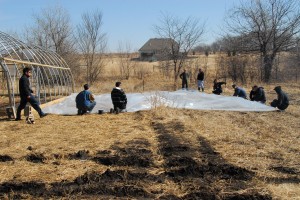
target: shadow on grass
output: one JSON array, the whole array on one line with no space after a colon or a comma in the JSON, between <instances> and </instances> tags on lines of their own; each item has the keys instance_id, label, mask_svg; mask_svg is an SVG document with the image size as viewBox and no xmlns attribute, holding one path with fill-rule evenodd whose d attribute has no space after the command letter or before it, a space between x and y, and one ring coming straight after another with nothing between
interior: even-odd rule
<instances>
[{"instance_id":1,"label":"shadow on grass","mask_svg":"<svg viewBox=\"0 0 300 200\"><path fill-rule=\"evenodd\" d=\"M124 144L117 142L108 149L99 151L94 155L90 155L89 150L81 150L73 154L69 154L66 158L70 159L91 160L99 164L109 166L104 172L93 171L89 171L71 181L65 181L48 183L38 182L18 182L13 180L0 184L0 197L12 199L21 198L39 198L59 198L64 197L77 199L83 197L96 197L97 199L113 197L128 199L246 199L271 199L271 196L262 194L258 191L249 183L254 173L245 169L233 165L229 163L217 152L214 149L204 137L197 136L198 146L192 146L188 140L184 136L186 130L184 124L176 121L166 123L154 122L151 124L156 134L158 148L157 155L162 157L164 162L160 164L154 164L153 159L153 153L150 149L151 144L146 139L140 138L136 138L131 141ZM180 195L171 192L173 189L166 189L166 185L171 183L180 189ZM31 163L37 160L39 164L43 164L44 160L42 156L31 157L28 159ZM150 173L154 169L163 173ZM61 155L54 155L55 158L64 157Z\"/></svg>"}]
</instances>

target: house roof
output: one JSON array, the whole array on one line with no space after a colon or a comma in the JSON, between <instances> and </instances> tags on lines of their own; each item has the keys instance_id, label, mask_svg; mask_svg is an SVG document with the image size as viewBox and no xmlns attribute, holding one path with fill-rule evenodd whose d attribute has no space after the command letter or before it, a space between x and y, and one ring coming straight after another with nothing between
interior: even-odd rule
<instances>
[{"instance_id":1,"label":"house roof","mask_svg":"<svg viewBox=\"0 0 300 200\"><path fill-rule=\"evenodd\" d=\"M171 48L172 44L176 43L173 39L169 38L150 38L139 50L139 52L153 52L153 51L169 49Z\"/></svg>"}]
</instances>

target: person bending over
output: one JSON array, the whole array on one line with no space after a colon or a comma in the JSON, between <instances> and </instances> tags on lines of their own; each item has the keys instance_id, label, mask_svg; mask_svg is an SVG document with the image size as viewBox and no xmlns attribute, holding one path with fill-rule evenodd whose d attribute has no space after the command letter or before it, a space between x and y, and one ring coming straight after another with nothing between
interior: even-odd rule
<instances>
[{"instance_id":1,"label":"person bending over","mask_svg":"<svg viewBox=\"0 0 300 200\"><path fill-rule=\"evenodd\" d=\"M217 82L217 79L214 79L213 91L212 92L217 95L219 95L223 92L222 87L223 84L227 85L226 84L226 82Z\"/></svg>"},{"instance_id":2,"label":"person bending over","mask_svg":"<svg viewBox=\"0 0 300 200\"><path fill-rule=\"evenodd\" d=\"M252 89L249 96L250 96L250 100L252 101L256 101L261 103L264 104L265 104L266 100L266 96L265 95L264 89L263 87L259 87L256 85L255 84L252 88Z\"/></svg>"},{"instance_id":3,"label":"person bending over","mask_svg":"<svg viewBox=\"0 0 300 200\"><path fill-rule=\"evenodd\" d=\"M242 98L247 99L247 95L245 90L243 88L239 87L234 84L231 86L233 87L235 92L234 92L233 96L241 97Z\"/></svg>"}]
</instances>

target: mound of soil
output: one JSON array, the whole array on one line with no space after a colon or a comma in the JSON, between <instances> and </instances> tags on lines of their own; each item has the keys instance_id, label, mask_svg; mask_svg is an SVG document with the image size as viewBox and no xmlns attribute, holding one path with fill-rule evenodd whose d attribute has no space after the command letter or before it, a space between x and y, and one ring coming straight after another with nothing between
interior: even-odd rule
<instances>
[{"instance_id":1,"label":"mound of soil","mask_svg":"<svg viewBox=\"0 0 300 200\"><path fill-rule=\"evenodd\" d=\"M0 155L0 162L14 161L13 160L13 158L7 155Z\"/></svg>"},{"instance_id":2,"label":"mound of soil","mask_svg":"<svg viewBox=\"0 0 300 200\"><path fill-rule=\"evenodd\" d=\"M46 159L43 154L39 153L34 153L36 154L30 154L26 156L26 160L30 162L37 163L44 163L44 162Z\"/></svg>"}]
</instances>

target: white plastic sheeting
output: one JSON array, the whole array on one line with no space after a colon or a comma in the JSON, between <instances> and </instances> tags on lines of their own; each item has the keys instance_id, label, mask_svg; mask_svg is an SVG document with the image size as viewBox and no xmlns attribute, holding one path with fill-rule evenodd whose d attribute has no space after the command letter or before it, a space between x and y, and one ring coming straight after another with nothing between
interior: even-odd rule
<instances>
[{"instance_id":1,"label":"white plastic sheeting","mask_svg":"<svg viewBox=\"0 0 300 200\"><path fill-rule=\"evenodd\" d=\"M211 94L201 93L195 90L179 90L174 92L162 91L153 92L137 93L127 93L128 104L127 105L127 112L133 112L141 110L148 110L158 106L163 105L176 108L180 108L200 110L216 110L239 111L275 111L276 109L267 105L256 102L251 101L238 97L217 95ZM47 113L59 114L66 115L72 115L77 114L75 99L77 94L74 93L67 97L61 102L44 108L43 111ZM107 112L113 107L110 94L103 94L101 95L96 95L95 97L96 105L92 112L92 113L96 113L100 110L104 110L104 112Z\"/></svg>"}]
</instances>

